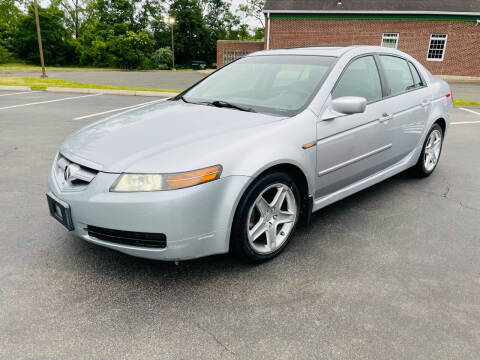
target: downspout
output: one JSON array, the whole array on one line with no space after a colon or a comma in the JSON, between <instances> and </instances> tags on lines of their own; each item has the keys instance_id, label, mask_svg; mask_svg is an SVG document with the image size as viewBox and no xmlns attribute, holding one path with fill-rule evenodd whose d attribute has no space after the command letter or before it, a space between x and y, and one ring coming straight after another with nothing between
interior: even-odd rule
<instances>
[{"instance_id":1,"label":"downspout","mask_svg":"<svg viewBox=\"0 0 480 360\"><path fill-rule=\"evenodd\" d=\"M270 48L270 12L267 12L267 35L266 50L269 50Z\"/></svg>"}]
</instances>

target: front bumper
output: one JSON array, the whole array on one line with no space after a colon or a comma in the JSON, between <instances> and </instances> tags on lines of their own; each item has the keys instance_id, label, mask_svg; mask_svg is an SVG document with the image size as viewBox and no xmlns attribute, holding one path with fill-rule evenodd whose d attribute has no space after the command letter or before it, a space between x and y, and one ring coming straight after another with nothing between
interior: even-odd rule
<instances>
[{"instance_id":1,"label":"front bumper","mask_svg":"<svg viewBox=\"0 0 480 360\"><path fill-rule=\"evenodd\" d=\"M99 172L93 181L82 191L61 190L51 170L48 181L49 191L71 207L71 216L75 234L85 240L103 246L131 255L146 258L162 260L184 260L228 252L231 221L240 195L249 183L250 178L246 176L231 176L197 186L178 190L137 193L115 193L108 190L119 175ZM132 246L104 241L88 235L87 225L117 230L165 234L167 238L167 248L153 248Z\"/></svg>"}]
</instances>

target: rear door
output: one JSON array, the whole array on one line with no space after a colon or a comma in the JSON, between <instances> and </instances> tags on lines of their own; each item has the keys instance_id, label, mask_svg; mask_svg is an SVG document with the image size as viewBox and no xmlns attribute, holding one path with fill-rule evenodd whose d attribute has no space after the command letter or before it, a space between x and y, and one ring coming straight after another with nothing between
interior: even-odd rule
<instances>
[{"instance_id":1,"label":"rear door","mask_svg":"<svg viewBox=\"0 0 480 360\"><path fill-rule=\"evenodd\" d=\"M379 63L382 68L387 89L387 97L384 101L387 115L391 117L387 125L392 141L392 154L394 162L397 162L409 154L417 145L424 130L430 109L430 99L428 90L415 67L408 61L400 57L389 55L378 55Z\"/></svg>"},{"instance_id":2,"label":"rear door","mask_svg":"<svg viewBox=\"0 0 480 360\"><path fill-rule=\"evenodd\" d=\"M384 122L388 119L383 119L384 111L382 86L376 60L373 55L366 55L355 59L348 64L339 79L331 94L332 99L344 96L357 96L366 98L368 102L364 113L341 116L333 119L318 121L317 126L317 171L316 198L321 197L332 193L372 174L388 166L390 155L391 140Z\"/></svg>"}]
</instances>

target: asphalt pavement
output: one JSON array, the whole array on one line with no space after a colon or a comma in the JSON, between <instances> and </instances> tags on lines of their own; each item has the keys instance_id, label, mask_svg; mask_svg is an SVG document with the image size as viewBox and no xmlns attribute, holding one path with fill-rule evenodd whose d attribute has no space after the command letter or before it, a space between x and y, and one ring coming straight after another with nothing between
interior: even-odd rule
<instances>
[{"instance_id":1,"label":"asphalt pavement","mask_svg":"<svg viewBox=\"0 0 480 360\"><path fill-rule=\"evenodd\" d=\"M394 359L479 359L480 346L480 109L455 109L439 166L431 177L420 180L401 174L315 213L310 226L301 228L285 252L273 261L260 265L247 265L227 256L217 256L176 264L135 258L77 239L49 216L45 195L47 174L59 145L72 132L119 109L149 102L153 98L35 92L0 92L0 359Z\"/></svg>"}]
</instances>

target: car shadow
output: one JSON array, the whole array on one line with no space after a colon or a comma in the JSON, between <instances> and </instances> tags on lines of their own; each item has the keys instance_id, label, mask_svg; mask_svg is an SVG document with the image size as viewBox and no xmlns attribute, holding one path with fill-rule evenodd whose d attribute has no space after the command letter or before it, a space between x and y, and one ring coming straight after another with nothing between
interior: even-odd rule
<instances>
[{"instance_id":1,"label":"car shadow","mask_svg":"<svg viewBox=\"0 0 480 360\"><path fill-rule=\"evenodd\" d=\"M123 254L119 252L83 241L70 234L68 236L70 246L64 250L69 252L67 258L75 256L76 271L92 271L112 278L153 280L160 281L163 285L173 282L200 282L221 276L234 277L246 273L258 274L263 271L297 263L304 264L311 260L317 263L325 256L324 250L332 245L323 237L329 224L337 223L346 211L355 208L360 208L367 212L373 200L386 196L400 187L408 187L408 183L416 180L403 173L396 176L353 195L316 212L312 216L310 224L306 225L300 225L293 240L287 249L280 256L273 260L262 264L248 264L228 255L217 255L194 260L182 261L178 264L161 261L138 258ZM344 241L347 239L337 238L336 241Z\"/></svg>"}]
</instances>

